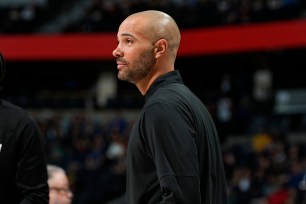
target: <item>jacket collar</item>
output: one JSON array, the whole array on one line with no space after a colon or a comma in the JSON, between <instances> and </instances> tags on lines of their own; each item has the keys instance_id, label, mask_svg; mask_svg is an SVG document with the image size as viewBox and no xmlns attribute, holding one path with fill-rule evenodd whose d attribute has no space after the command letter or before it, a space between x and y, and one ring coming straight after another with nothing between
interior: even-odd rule
<instances>
[{"instance_id":1,"label":"jacket collar","mask_svg":"<svg viewBox=\"0 0 306 204\"><path fill-rule=\"evenodd\" d=\"M144 96L146 101L161 87L167 84L174 83L178 83L183 84L183 83L179 70L175 70L170 72L169 72L158 77L151 85Z\"/></svg>"}]
</instances>

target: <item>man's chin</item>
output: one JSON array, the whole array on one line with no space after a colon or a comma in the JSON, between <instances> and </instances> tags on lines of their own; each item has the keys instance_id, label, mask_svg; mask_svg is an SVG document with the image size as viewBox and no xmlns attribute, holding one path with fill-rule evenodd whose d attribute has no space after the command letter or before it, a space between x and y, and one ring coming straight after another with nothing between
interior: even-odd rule
<instances>
[{"instance_id":1,"label":"man's chin","mask_svg":"<svg viewBox=\"0 0 306 204\"><path fill-rule=\"evenodd\" d=\"M119 72L118 75L118 79L124 81L129 81L126 76L125 76Z\"/></svg>"}]
</instances>

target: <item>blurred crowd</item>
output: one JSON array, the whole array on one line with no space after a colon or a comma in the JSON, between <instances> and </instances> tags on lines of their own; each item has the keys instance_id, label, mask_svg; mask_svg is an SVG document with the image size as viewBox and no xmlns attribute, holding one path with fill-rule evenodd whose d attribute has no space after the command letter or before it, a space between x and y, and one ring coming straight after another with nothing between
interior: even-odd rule
<instances>
[{"instance_id":1,"label":"blurred crowd","mask_svg":"<svg viewBox=\"0 0 306 204\"><path fill-rule=\"evenodd\" d=\"M277 130L266 130L253 135L252 136L250 145L235 145L224 152L224 159L226 172L229 185L230 199L232 204L238 204L242 203L249 204L300 204L305 203L306 184L305 157L305 143L288 143L288 135L282 133Z\"/></svg>"},{"instance_id":2,"label":"blurred crowd","mask_svg":"<svg viewBox=\"0 0 306 204\"><path fill-rule=\"evenodd\" d=\"M34 114L41 129L46 142L49 163L56 164L66 169L74 196L73 204L100 204L112 201L125 195L126 150L129 132L135 117L127 117L120 113L112 114L106 117L102 112L98 114L88 114L82 112L71 114L55 114L47 115ZM231 204L302 204L305 198L306 188L306 143L290 141L286 132L282 131L277 127L262 126L257 131L244 137L249 137L245 142L227 144L223 143L223 156ZM114 203L125 204L121 200Z\"/></svg>"},{"instance_id":3,"label":"blurred crowd","mask_svg":"<svg viewBox=\"0 0 306 204\"><path fill-rule=\"evenodd\" d=\"M253 1L229 0L145 0L141 1L133 0L120 0L116 1L94 0L88 9L87 7L85 17L81 19L77 22L73 23L66 27L65 32L89 32L110 31L115 30L123 18L129 14L138 11L148 9L155 9L165 11L175 18L179 26L183 28L201 27L240 24L255 22L265 22L275 20L287 20L301 17L302 13L306 7L302 5L302 1L296 0L257 0Z\"/></svg>"},{"instance_id":4,"label":"blurred crowd","mask_svg":"<svg viewBox=\"0 0 306 204\"><path fill-rule=\"evenodd\" d=\"M48 162L62 167L66 170L71 185L71 189L74 195L73 204L99 204L104 203L124 194L125 190L125 175L126 167L125 160L127 143L130 125L133 120L132 118L128 119L120 115L115 115L105 118L101 115L88 115L84 113L65 114L61 113L57 114L41 114L35 115L46 142Z\"/></svg>"},{"instance_id":5,"label":"blurred crowd","mask_svg":"<svg viewBox=\"0 0 306 204\"><path fill-rule=\"evenodd\" d=\"M128 15L134 12L146 9L156 9L164 11L168 13L174 17L181 28L202 27L251 23L295 19L305 17L306 3L302 0L90 0L85 5L77 3L85 0L73 1L70 0L66 1L55 0L49 1L43 5L38 4L33 1L29 1L29 3L24 5L16 5L0 7L0 33L4 34L17 33L32 33L39 32L41 27L55 19L61 15L65 18L65 14L68 22L58 32L92 32L115 31L122 20ZM76 7L79 7L79 18L73 18L73 20L68 20L68 13Z\"/></svg>"}]
</instances>

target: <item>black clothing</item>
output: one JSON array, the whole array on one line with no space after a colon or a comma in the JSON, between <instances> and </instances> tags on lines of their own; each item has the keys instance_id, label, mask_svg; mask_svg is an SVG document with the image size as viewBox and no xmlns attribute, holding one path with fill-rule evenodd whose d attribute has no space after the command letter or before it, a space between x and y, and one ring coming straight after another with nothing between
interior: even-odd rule
<instances>
[{"instance_id":1,"label":"black clothing","mask_svg":"<svg viewBox=\"0 0 306 204\"><path fill-rule=\"evenodd\" d=\"M23 110L19 107L0 99L0 204L49 204L49 190L47 181L48 179L46 165L46 155L43 146L43 142L38 127L34 120Z\"/></svg>"},{"instance_id":2,"label":"black clothing","mask_svg":"<svg viewBox=\"0 0 306 204\"><path fill-rule=\"evenodd\" d=\"M209 113L202 102L183 84L179 71L175 70L160 77L153 83L145 95L145 104L132 129L128 146L127 165L127 204L154 204L158 203L193 204L228 204L227 187L223 164L223 160L216 129L212 119Z\"/></svg>"}]
</instances>

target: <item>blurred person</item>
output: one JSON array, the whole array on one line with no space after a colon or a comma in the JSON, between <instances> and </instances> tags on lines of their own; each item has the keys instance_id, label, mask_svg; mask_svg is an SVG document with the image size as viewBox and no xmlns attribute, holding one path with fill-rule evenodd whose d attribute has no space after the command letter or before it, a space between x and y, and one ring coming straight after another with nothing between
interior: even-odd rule
<instances>
[{"instance_id":1,"label":"blurred person","mask_svg":"<svg viewBox=\"0 0 306 204\"><path fill-rule=\"evenodd\" d=\"M175 70L174 66L180 42L180 31L174 19L167 14L156 10L149 10L132 14L125 19L119 27L117 35L118 46L113 50L113 55L116 59L119 79L135 84L145 99L145 104L131 131L129 139L127 154L127 204L173 203L180 204L228 204L227 187L220 144L216 128L211 116L202 101L185 86L178 70Z\"/></svg>"},{"instance_id":2,"label":"blurred person","mask_svg":"<svg viewBox=\"0 0 306 204\"><path fill-rule=\"evenodd\" d=\"M27 114L25 110L1 98L0 99L0 204L48 204L49 198L49 192L47 180L46 155L41 134L37 124L33 118ZM3 81L5 73L5 62L4 57L0 52L0 90L3 90Z\"/></svg>"},{"instance_id":3,"label":"blurred person","mask_svg":"<svg viewBox=\"0 0 306 204\"><path fill-rule=\"evenodd\" d=\"M49 204L71 204L72 202L73 195L70 189L69 182L66 172L62 167L56 165L50 164L47 165L48 177L48 183L50 191L49 192L49 198L50 196Z\"/></svg>"}]
</instances>

